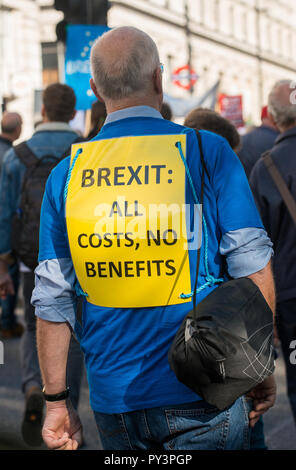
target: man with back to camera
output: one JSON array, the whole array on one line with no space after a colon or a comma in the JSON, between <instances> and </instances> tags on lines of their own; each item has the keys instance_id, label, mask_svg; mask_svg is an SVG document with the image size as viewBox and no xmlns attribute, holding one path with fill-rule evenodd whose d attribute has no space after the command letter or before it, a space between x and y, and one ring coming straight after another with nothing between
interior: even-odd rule
<instances>
[{"instance_id":1,"label":"man with back to camera","mask_svg":"<svg viewBox=\"0 0 296 470\"><path fill-rule=\"evenodd\" d=\"M131 27L122 27L110 31L97 40L91 51L92 80L91 85L96 96L106 103L107 119L99 134L91 142L73 149L71 164L69 157L55 168L48 180L42 207L39 261L32 300L38 318L37 341L47 403L47 415L43 429L43 438L49 448L76 450L81 441L81 423L69 400L65 372L66 359L71 331L75 328L85 355L90 389L90 400L104 449L114 450L141 449L245 449L249 447L249 428L274 402L275 388L272 376L253 390L255 401L248 421L246 401L241 396L228 410L220 411L210 405L177 380L168 363L168 350L183 319L192 308L192 301L183 302L180 296L183 288L190 290L195 278L197 250L184 250L183 240L157 245L157 239L133 238L131 232L109 234L99 223L99 211L107 205L108 215L105 223L118 222L125 213L128 222L139 221L145 212L140 201L166 203L185 196L185 171L176 143L182 142L195 187L200 189L201 167L195 131L162 119L160 112L163 97L161 67L156 45L146 33ZM270 307L274 310L274 290L270 262L272 248L259 216L242 166L224 138L202 130L202 142L211 183L206 179L203 211L209 222L209 277L201 267L197 284L205 287L198 297L198 303L216 287L225 255L230 277L249 276L260 288ZM81 293L84 297L82 322L75 322L76 274L79 279ZM172 257L182 257L187 256L186 266L178 280L176 274L180 268ZM51 281L55 288L48 292L44 271L50 269L53 274ZM193 207L194 199L187 185L186 203ZM154 254L146 259L146 244ZM57 301L62 298L66 301L62 307ZM60 267L59 258L67 263ZM206 262L202 254L201 266ZM224 439L225 425L228 430Z\"/></svg>"},{"instance_id":2,"label":"man with back to camera","mask_svg":"<svg viewBox=\"0 0 296 470\"><path fill-rule=\"evenodd\" d=\"M10 275L12 279L15 294L7 296L7 299L1 301L2 310L1 317L1 326L0 333L2 338L6 339L18 337L22 335L24 330L22 325L18 323L15 314L15 310L19 280L19 272L18 263L14 263L10 268ZM15 141L20 137L22 129L22 118L17 112L5 112L2 118L1 123L0 146L0 174L4 156L12 147L14 141ZM5 212L5 206L0 209Z\"/></svg>"},{"instance_id":3,"label":"man with back to camera","mask_svg":"<svg viewBox=\"0 0 296 470\"><path fill-rule=\"evenodd\" d=\"M31 446L37 446L42 444L42 412L44 405L44 400L42 392L42 385L36 345L36 320L35 313L30 301L34 285L34 272L22 263L23 286L25 322L26 327L21 344L22 387L25 396L25 408L22 426L22 433L24 441ZM78 140L78 136L68 124L75 115L75 109L76 99L74 91L66 85L58 84L52 84L46 88L43 94L42 117L43 122L37 126L33 135L26 143L30 154L30 158L34 160L34 165L44 157L60 159L69 149L72 143ZM12 250L13 220L15 213L20 209L23 187L23 182L27 171L24 161L27 161L27 155L22 155L23 160L18 156L16 149L12 148L6 154L2 164L0 184L0 207L5 209L0 211L0 295L2 299L13 294L13 284L7 269L15 262L15 256ZM73 406L78 407L79 392L83 359L79 346L74 339L71 343L71 351L68 372L69 381L73 384L72 389ZM35 187L35 199L42 198L39 188ZM51 274L49 270L45 275L50 281ZM32 237L37 236L33 232ZM33 252L34 257L38 254ZM31 242L31 238L26 241ZM60 260L61 265L64 260ZM46 287L50 290L50 286Z\"/></svg>"},{"instance_id":4,"label":"man with back to camera","mask_svg":"<svg viewBox=\"0 0 296 470\"><path fill-rule=\"evenodd\" d=\"M296 420L296 381L295 366L290 359L292 342L296 339L296 291L295 287L296 271L296 247L295 243L296 235L296 226L281 195L266 168L262 157L254 167L250 177L250 182L253 193L267 231L274 244L274 260L273 264L277 296L276 316L278 333L285 362L288 394L295 422ZM295 178L296 166L295 156L296 134L296 105L293 101L294 87L292 80L281 80L275 84L269 96L269 113L280 132L270 153L275 166L284 180L294 200L296 198Z\"/></svg>"},{"instance_id":5,"label":"man with back to camera","mask_svg":"<svg viewBox=\"0 0 296 470\"><path fill-rule=\"evenodd\" d=\"M272 148L279 133L278 129L268 111L268 107L264 106L261 111L261 126L256 127L246 134L241 137L241 144L242 146L237 153L245 169L248 179L254 166L264 152Z\"/></svg>"},{"instance_id":6,"label":"man with back to camera","mask_svg":"<svg viewBox=\"0 0 296 470\"><path fill-rule=\"evenodd\" d=\"M4 112L1 122L0 145L0 169L2 164L5 153L12 147L13 142L19 138L21 134L22 128L22 120L21 116L17 113L13 112Z\"/></svg>"}]
</instances>

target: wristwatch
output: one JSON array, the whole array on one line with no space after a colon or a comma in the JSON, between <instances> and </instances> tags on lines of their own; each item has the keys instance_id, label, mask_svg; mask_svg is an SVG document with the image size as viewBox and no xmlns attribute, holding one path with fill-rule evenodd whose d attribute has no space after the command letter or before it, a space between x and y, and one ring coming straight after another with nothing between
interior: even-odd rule
<instances>
[{"instance_id":1,"label":"wristwatch","mask_svg":"<svg viewBox=\"0 0 296 470\"><path fill-rule=\"evenodd\" d=\"M45 386L42 391L43 393L44 399L51 402L64 400L68 398L70 389L67 386L66 390L56 394L46 394L45 391Z\"/></svg>"}]
</instances>

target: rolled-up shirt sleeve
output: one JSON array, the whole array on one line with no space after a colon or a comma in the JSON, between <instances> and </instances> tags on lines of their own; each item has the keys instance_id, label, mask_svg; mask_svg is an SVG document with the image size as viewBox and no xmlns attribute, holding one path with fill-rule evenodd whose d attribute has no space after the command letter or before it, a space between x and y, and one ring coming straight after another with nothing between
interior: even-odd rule
<instances>
[{"instance_id":1,"label":"rolled-up shirt sleeve","mask_svg":"<svg viewBox=\"0 0 296 470\"><path fill-rule=\"evenodd\" d=\"M273 254L273 245L265 230L258 228L251 227L227 232L222 237L220 244L220 253L226 257L229 275L234 278L238 278L248 276L257 272L264 268L270 260Z\"/></svg>"},{"instance_id":2,"label":"rolled-up shirt sleeve","mask_svg":"<svg viewBox=\"0 0 296 470\"><path fill-rule=\"evenodd\" d=\"M64 258L62 259L53 259L41 261L35 271L35 287L33 291L31 300L32 304L35 308L35 315L40 318L52 322L68 322L74 331L76 313L77 299L75 287L77 281L71 258Z\"/></svg>"}]
</instances>

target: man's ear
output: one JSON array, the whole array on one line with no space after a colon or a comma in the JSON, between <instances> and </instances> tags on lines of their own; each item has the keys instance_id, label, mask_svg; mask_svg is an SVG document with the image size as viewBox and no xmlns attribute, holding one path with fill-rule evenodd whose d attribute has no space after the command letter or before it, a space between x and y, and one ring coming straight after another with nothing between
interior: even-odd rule
<instances>
[{"instance_id":1,"label":"man's ear","mask_svg":"<svg viewBox=\"0 0 296 470\"><path fill-rule=\"evenodd\" d=\"M44 121L47 120L47 117L44 104L42 104L41 111L42 120Z\"/></svg>"},{"instance_id":2,"label":"man's ear","mask_svg":"<svg viewBox=\"0 0 296 470\"><path fill-rule=\"evenodd\" d=\"M278 127L274 120L273 116L268 110L267 115L269 119L276 129L278 129Z\"/></svg>"},{"instance_id":3,"label":"man's ear","mask_svg":"<svg viewBox=\"0 0 296 470\"><path fill-rule=\"evenodd\" d=\"M76 115L77 111L78 110L74 110L71 118L70 121L74 119Z\"/></svg>"},{"instance_id":4,"label":"man's ear","mask_svg":"<svg viewBox=\"0 0 296 470\"><path fill-rule=\"evenodd\" d=\"M90 80L90 85L93 92L95 96L96 96L99 101L104 102L104 101L100 95L99 94L97 88L93 79L92 77Z\"/></svg>"},{"instance_id":5,"label":"man's ear","mask_svg":"<svg viewBox=\"0 0 296 470\"><path fill-rule=\"evenodd\" d=\"M20 137L22 130L22 125L19 125L19 126L16 132L16 140Z\"/></svg>"},{"instance_id":6,"label":"man's ear","mask_svg":"<svg viewBox=\"0 0 296 470\"><path fill-rule=\"evenodd\" d=\"M155 71L153 77L153 82L154 90L158 95L162 95L163 93L162 79L162 75L160 67L158 67Z\"/></svg>"}]
</instances>

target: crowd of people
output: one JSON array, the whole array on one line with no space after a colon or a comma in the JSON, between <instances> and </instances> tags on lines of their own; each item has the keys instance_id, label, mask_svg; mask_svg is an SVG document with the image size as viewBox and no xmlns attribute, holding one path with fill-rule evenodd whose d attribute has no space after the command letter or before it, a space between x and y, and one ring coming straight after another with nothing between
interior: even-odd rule
<instances>
[{"instance_id":1,"label":"crowd of people","mask_svg":"<svg viewBox=\"0 0 296 470\"><path fill-rule=\"evenodd\" d=\"M265 157L270 156L282 177L292 198L296 197L296 165L293 159L296 135L296 105L290 101L290 81L284 80L276 83L270 92L268 104L262 110L262 124L241 137L234 125L214 110L201 108L194 109L185 117L184 126L175 124L169 106L163 103L162 72L157 49L152 39L140 30L125 27L112 30L98 39L92 47L91 60L92 72L91 87L98 100L92 105L90 130L83 138L68 124L75 116L75 93L68 85L52 84L43 92L42 119L30 139L15 146L21 134L22 119L17 113L5 112L1 122L0 150L0 259L1 339L21 338L22 389L25 401L22 434L27 445L38 446L44 441L51 449L76 449L83 443L82 428L78 413L80 385L85 361L90 391L90 402L104 449L266 449L262 416L275 402L275 382L272 374L245 396L241 396L226 410L218 410L177 380L167 361L168 349L182 321L192 308L193 287L189 303L170 298L166 305L149 294L137 303L133 300L133 289L145 290L145 284L133 284L128 275L116 284L111 275L112 303L107 295L98 301L92 291L93 282L103 283L108 276L105 272L97 281L83 276L84 264L98 263L97 252L89 250L85 256L75 246L75 222L81 233L87 233L94 220L95 206L111 185L109 179L101 178L107 187L79 188L79 173L97 171L99 156L105 171L114 161L118 166L117 181L122 177L122 169L136 161L139 170L133 170L134 183L139 182L140 149L149 148L151 135L156 138L154 163L175 158L176 147L167 144L167 157L162 154L163 142L173 136L184 143L187 164L185 174L203 198L203 214L207 224L207 259L201 249L187 252L189 286L194 285L197 259L201 265L196 279L197 305L213 291L222 280L248 277L256 284L274 315L274 338L281 343L287 374L288 394L296 421L296 372L289 359L291 341L296 339L296 294L295 290L296 228L292 215L266 164ZM20 283L22 287L24 323L15 314ZM195 203L188 181L183 181L185 201L190 207ZM162 290L162 279L155 279L152 292ZM133 192L134 201L143 196L141 184ZM88 151L89 140L97 143L96 152ZM204 155L202 163L196 135L200 139ZM167 188L162 187L162 197L165 204ZM113 198L121 195L119 182ZM70 157L72 144L79 151ZM200 176L203 163L206 168L206 176ZM110 254L120 259L121 251ZM227 436L222 432L228 426ZM150 191L157 193L157 186Z\"/></svg>"}]
</instances>

